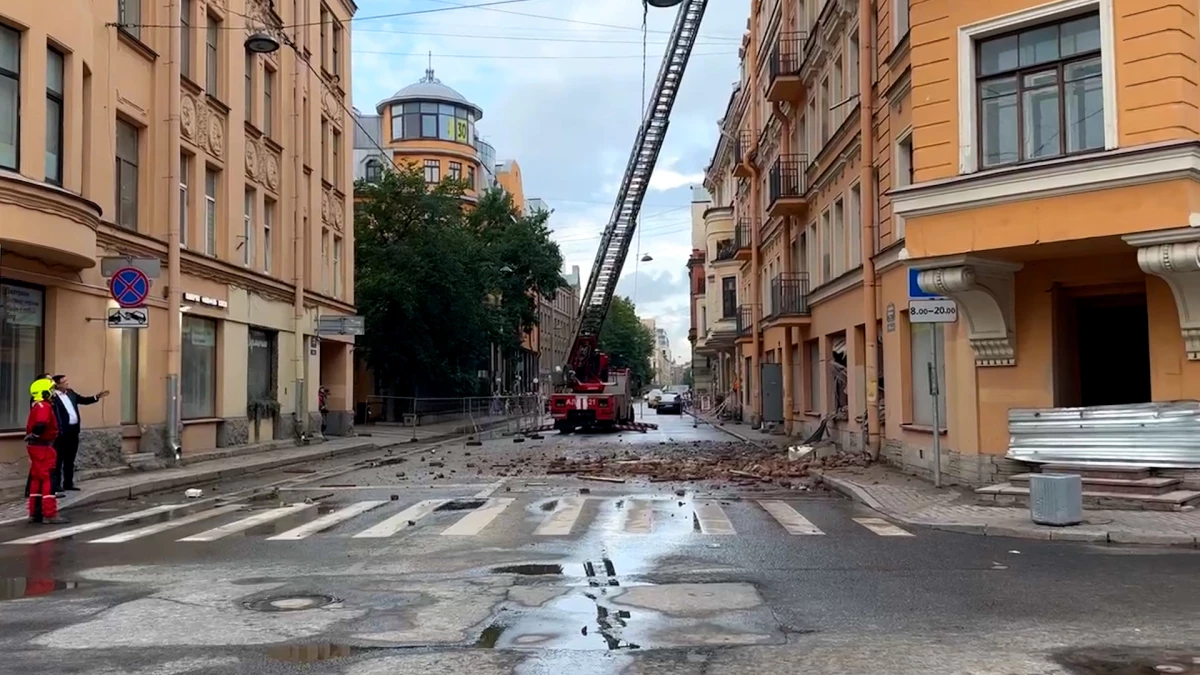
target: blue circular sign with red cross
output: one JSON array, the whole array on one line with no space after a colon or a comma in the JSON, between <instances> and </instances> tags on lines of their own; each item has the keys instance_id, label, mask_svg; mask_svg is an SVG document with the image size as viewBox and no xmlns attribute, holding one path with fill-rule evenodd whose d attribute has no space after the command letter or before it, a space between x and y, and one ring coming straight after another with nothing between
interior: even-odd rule
<instances>
[{"instance_id":1,"label":"blue circular sign with red cross","mask_svg":"<svg viewBox=\"0 0 1200 675\"><path fill-rule=\"evenodd\" d=\"M146 274L139 269L131 267L125 267L116 271L110 279L109 288L113 298L122 308L143 307L150 292L150 282Z\"/></svg>"}]
</instances>

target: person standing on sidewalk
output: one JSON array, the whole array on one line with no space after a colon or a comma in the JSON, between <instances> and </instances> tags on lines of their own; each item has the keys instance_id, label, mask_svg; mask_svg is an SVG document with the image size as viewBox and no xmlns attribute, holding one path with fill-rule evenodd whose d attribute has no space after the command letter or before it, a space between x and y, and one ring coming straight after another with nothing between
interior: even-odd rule
<instances>
[{"instance_id":1,"label":"person standing on sidewalk","mask_svg":"<svg viewBox=\"0 0 1200 675\"><path fill-rule=\"evenodd\" d=\"M324 386L320 386L318 389L318 408L321 419L321 432L324 436L327 426L328 402L329 390Z\"/></svg>"},{"instance_id":2,"label":"person standing on sidewalk","mask_svg":"<svg viewBox=\"0 0 1200 675\"><path fill-rule=\"evenodd\" d=\"M95 404L110 393L106 390L94 396L82 396L70 388L70 382L66 375L59 374L52 377L55 387L54 405L60 431L55 446L57 454L58 490L65 491L77 491L74 481L74 473L81 432L79 406Z\"/></svg>"},{"instance_id":3,"label":"person standing on sidewalk","mask_svg":"<svg viewBox=\"0 0 1200 675\"><path fill-rule=\"evenodd\" d=\"M32 402L27 420L25 441L30 461L30 487L28 501L29 522L59 524L68 522L58 515L57 500L52 482L52 476L56 463L56 452L54 446L59 431L57 416L51 402L54 396L54 380L43 378L35 381L30 388Z\"/></svg>"}]
</instances>

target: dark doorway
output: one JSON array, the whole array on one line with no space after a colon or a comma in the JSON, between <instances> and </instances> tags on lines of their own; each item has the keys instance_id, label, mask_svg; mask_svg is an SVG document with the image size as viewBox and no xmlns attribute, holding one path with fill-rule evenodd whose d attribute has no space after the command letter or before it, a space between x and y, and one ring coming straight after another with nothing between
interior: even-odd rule
<instances>
[{"instance_id":1,"label":"dark doorway","mask_svg":"<svg viewBox=\"0 0 1200 675\"><path fill-rule=\"evenodd\" d=\"M1056 406L1091 406L1142 403L1152 401L1147 304L1144 293L1070 296L1060 291L1055 303L1056 315Z\"/></svg>"}]
</instances>

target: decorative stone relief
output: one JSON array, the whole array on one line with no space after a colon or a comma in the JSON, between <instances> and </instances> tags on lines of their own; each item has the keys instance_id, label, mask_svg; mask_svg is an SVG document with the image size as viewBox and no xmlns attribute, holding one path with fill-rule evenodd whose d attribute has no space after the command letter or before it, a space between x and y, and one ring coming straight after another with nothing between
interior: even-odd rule
<instances>
[{"instance_id":1,"label":"decorative stone relief","mask_svg":"<svg viewBox=\"0 0 1200 675\"><path fill-rule=\"evenodd\" d=\"M324 87L324 92L322 96L322 108L326 117L328 117L335 127L340 129L342 125L343 112L338 104L335 96L329 87Z\"/></svg>"},{"instance_id":2,"label":"decorative stone relief","mask_svg":"<svg viewBox=\"0 0 1200 675\"><path fill-rule=\"evenodd\" d=\"M958 257L940 266L923 269L918 276L918 283L922 290L943 295L954 299L966 321L969 342L975 354L975 365L980 367L1007 366L1015 365L1015 272L1021 268L1020 264L967 257ZM938 261L921 261L917 266L935 265Z\"/></svg>"},{"instance_id":3,"label":"decorative stone relief","mask_svg":"<svg viewBox=\"0 0 1200 675\"><path fill-rule=\"evenodd\" d=\"M183 136L194 141L195 139L197 127L197 111L195 99L189 95L185 95L181 97L180 118L181 132Z\"/></svg>"},{"instance_id":4,"label":"decorative stone relief","mask_svg":"<svg viewBox=\"0 0 1200 675\"><path fill-rule=\"evenodd\" d=\"M1123 237L1126 242L1138 247L1137 255L1139 267L1145 272L1162 278L1170 287L1176 304L1186 354L1188 361L1200 361L1200 234L1192 227Z\"/></svg>"},{"instance_id":5,"label":"decorative stone relief","mask_svg":"<svg viewBox=\"0 0 1200 675\"><path fill-rule=\"evenodd\" d=\"M322 192L321 207L322 222L330 222L330 196L328 192Z\"/></svg>"},{"instance_id":6,"label":"decorative stone relief","mask_svg":"<svg viewBox=\"0 0 1200 675\"><path fill-rule=\"evenodd\" d=\"M208 117L208 149L216 158L223 158L224 154L224 132L223 117L214 111L210 110Z\"/></svg>"},{"instance_id":7,"label":"decorative stone relief","mask_svg":"<svg viewBox=\"0 0 1200 675\"><path fill-rule=\"evenodd\" d=\"M245 142L245 167L247 175L252 179L259 180L260 168L260 164L259 160L261 151L258 145L257 140L247 135Z\"/></svg>"},{"instance_id":8,"label":"decorative stone relief","mask_svg":"<svg viewBox=\"0 0 1200 675\"><path fill-rule=\"evenodd\" d=\"M263 153L263 159L265 179L267 187L272 190L278 190L279 174L279 160L274 151L268 149L264 149Z\"/></svg>"},{"instance_id":9,"label":"decorative stone relief","mask_svg":"<svg viewBox=\"0 0 1200 675\"><path fill-rule=\"evenodd\" d=\"M330 201L330 207L333 225L336 230L340 232L343 228L344 210L342 200L335 196L331 196Z\"/></svg>"}]
</instances>

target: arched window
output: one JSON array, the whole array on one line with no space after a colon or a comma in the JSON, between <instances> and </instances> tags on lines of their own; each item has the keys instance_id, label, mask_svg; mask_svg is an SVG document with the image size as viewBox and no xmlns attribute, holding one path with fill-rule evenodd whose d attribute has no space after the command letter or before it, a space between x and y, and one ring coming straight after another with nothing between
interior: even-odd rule
<instances>
[{"instance_id":1,"label":"arched window","mask_svg":"<svg viewBox=\"0 0 1200 675\"><path fill-rule=\"evenodd\" d=\"M382 162L376 158L371 158L367 160L365 168L365 178L367 182L377 182L381 177L383 169Z\"/></svg>"}]
</instances>

